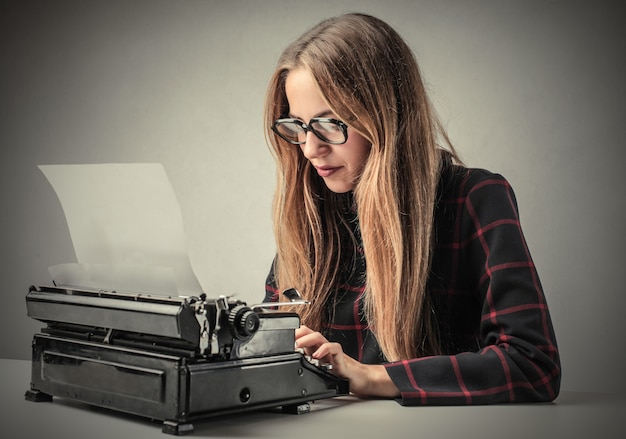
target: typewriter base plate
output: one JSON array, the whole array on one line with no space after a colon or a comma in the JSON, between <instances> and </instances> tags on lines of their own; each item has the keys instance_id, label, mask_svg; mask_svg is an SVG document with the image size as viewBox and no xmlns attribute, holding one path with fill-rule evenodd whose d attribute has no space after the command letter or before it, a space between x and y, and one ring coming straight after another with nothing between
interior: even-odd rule
<instances>
[{"instance_id":1,"label":"typewriter base plate","mask_svg":"<svg viewBox=\"0 0 626 439\"><path fill-rule=\"evenodd\" d=\"M311 364L299 353L295 352L235 360L211 361L201 358L197 359L87 341L70 339L47 334L35 334L33 341L31 388L26 394L26 399L33 401L50 401L55 396L162 421L162 432L179 436L193 431L192 420L264 408L282 407L285 413L306 413L306 404L311 401L348 394L348 383Z\"/></svg>"}]
</instances>

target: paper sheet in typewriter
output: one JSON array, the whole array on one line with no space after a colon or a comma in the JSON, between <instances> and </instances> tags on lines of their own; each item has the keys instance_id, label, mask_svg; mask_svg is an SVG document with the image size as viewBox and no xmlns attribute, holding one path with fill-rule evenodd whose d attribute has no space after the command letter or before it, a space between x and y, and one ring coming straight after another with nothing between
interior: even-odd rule
<instances>
[{"instance_id":1,"label":"paper sheet in typewriter","mask_svg":"<svg viewBox=\"0 0 626 439\"><path fill-rule=\"evenodd\" d=\"M138 293L160 294L174 296L199 295L202 289L193 271L188 254L182 217L176 197L162 164L134 164L99 164L43 165L39 167L53 187L63 208L76 255L77 261L51 266L49 270L56 285L63 287Z\"/></svg>"}]
</instances>

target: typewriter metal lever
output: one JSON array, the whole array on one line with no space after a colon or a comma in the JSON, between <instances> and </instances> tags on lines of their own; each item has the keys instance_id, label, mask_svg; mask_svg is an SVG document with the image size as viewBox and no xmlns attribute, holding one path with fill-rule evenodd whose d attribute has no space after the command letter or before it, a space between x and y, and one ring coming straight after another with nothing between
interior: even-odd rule
<instances>
[{"instance_id":1,"label":"typewriter metal lever","mask_svg":"<svg viewBox=\"0 0 626 439\"><path fill-rule=\"evenodd\" d=\"M200 351L203 355L210 354L215 347L211 345L213 339L210 333L210 326L207 317L207 310L205 306L206 295L202 294L199 298L193 298L187 302L193 304L195 312L195 316L200 328L200 334L199 345Z\"/></svg>"},{"instance_id":2,"label":"typewriter metal lever","mask_svg":"<svg viewBox=\"0 0 626 439\"><path fill-rule=\"evenodd\" d=\"M311 303L308 301L303 299L299 291L295 288L291 288L284 291L283 295L290 300L287 302L266 302L259 304L253 305L250 309L255 310L259 309L262 312L266 310L266 308L272 308L284 306L301 305L308 305Z\"/></svg>"},{"instance_id":3,"label":"typewriter metal lever","mask_svg":"<svg viewBox=\"0 0 626 439\"><path fill-rule=\"evenodd\" d=\"M228 310L228 302L226 296L220 295L215 301L215 326L212 332L211 337L211 341L210 345L212 354L217 354L220 350L220 345L218 335L220 331L221 314Z\"/></svg>"}]
</instances>

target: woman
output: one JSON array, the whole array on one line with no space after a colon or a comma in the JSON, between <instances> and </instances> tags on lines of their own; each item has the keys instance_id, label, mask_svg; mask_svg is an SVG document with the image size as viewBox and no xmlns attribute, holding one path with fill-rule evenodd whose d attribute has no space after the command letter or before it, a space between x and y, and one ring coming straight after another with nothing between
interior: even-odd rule
<instances>
[{"instance_id":1,"label":"woman","mask_svg":"<svg viewBox=\"0 0 626 439\"><path fill-rule=\"evenodd\" d=\"M521 230L514 193L504 178L487 171L462 167L433 112L413 54L398 34L383 21L363 14L350 14L323 21L285 49L269 86L265 111L267 136L277 162L278 183L273 206L277 254L267 281L265 301L281 300L279 292L294 287L312 304L298 310L303 325L296 333L296 345L312 357L332 365L332 372L349 380L352 394L396 398L403 404L472 404L555 400L560 388L560 365L556 342L545 298Z\"/></svg>"}]
</instances>

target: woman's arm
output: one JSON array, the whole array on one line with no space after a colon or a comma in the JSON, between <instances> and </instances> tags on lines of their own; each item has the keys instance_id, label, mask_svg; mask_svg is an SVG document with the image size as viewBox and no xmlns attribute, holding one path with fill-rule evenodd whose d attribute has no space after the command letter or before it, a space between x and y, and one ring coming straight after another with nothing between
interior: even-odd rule
<instances>
[{"instance_id":1,"label":"woman's arm","mask_svg":"<svg viewBox=\"0 0 626 439\"><path fill-rule=\"evenodd\" d=\"M559 393L561 370L556 341L548 308L538 275L526 244L520 224L515 196L508 182L501 176L484 171L472 170L467 175L460 188L450 199L447 208L455 211L454 230L444 242L438 243L441 251L447 252L443 260L455 266L446 272L446 276L458 280L450 285L442 298L452 301L461 294L472 294L481 305L481 314L473 324L478 326L476 351L408 360L386 364L387 371L401 393L400 403L407 405L428 404L479 404L512 402L552 401ZM455 318L465 318L460 312Z\"/></svg>"}]
</instances>

